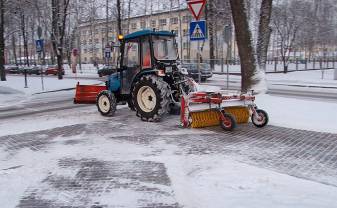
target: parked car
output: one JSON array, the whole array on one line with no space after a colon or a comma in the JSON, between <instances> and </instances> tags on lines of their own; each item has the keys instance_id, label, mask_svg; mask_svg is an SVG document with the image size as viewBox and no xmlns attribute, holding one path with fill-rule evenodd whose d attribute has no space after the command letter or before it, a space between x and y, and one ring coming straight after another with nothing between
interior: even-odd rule
<instances>
[{"instance_id":1,"label":"parked car","mask_svg":"<svg viewBox=\"0 0 337 208\"><path fill-rule=\"evenodd\" d=\"M30 74L40 75L42 71L42 68L39 66L25 66L20 68L21 73L23 73L24 75L25 71L26 69L27 74L32 75Z\"/></svg>"},{"instance_id":2,"label":"parked car","mask_svg":"<svg viewBox=\"0 0 337 208\"><path fill-rule=\"evenodd\" d=\"M197 63L185 63L180 67L187 69L188 75L189 76L197 81L198 81L199 76L197 75L199 74L198 69ZM206 79L212 77L213 74L211 68L209 64L204 63L200 63L199 68L200 66L201 77L201 81L206 81Z\"/></svg>"},{"instance_id":3,"label":"parked car","mask_svg":"<svg viewBox=\"0 0 337 208\"><path fill-rule=\"evenodd\" d=\"M20 74L20 71L18 66L13 66L9 65L11 66L5 66L5 70L6 74Z\"/></svg>"},{"instance_id":4,"label":"parked car","mask_svg":"<svg viewBox=\"0 0 337 208\"><path fill-rule=\"evenodd\" d=\"M46 74L44 75L51 75L49 74L53 75L57 75L58 73L58 66L56 65L48 65L47 68L44 73ZM65 73L65 71L63 67L62 68L62 75L66 74Z\"/></svg>"},{"instance_id":5,"label":"parked car","mask_svg":"<svg viewBox=\"0 0 337 208\"><path fill-rule=\"evenodd\" d=\"M116 72L116 66L112 65L106 65L104 66L98 70L98 73L99 77L100 77L112 74L112 73Z\"/></svg>"}]
</instances>

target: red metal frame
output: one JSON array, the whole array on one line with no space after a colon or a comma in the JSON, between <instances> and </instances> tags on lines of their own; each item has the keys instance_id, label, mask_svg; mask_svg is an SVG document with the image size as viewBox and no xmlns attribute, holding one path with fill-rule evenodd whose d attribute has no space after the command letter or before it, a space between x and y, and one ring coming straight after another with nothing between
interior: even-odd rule
<instances>
[{"instance_id":1,"label":"red metal frame","mask_svg":"<svg viewBox=\"0 0 337 208\"><path fill-rule=\"evenodd\" d=\"M96 103L96 98L99 93L104 90L107 90L107 86L86 85L81 85L80 86L79 81L76 86L76 91L74 101L75 104L92 104Z\"/></svg>"}]
</instances>

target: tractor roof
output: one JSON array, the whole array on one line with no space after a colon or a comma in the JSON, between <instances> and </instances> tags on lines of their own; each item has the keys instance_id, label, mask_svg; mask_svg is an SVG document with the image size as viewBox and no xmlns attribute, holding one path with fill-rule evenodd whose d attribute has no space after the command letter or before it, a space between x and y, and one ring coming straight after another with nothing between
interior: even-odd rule
<instances>
[{"instance_id":1,"label":"tractor roof","mask_svg":"<svg viewBox=\"0 0 337 208\"><path fill-rule=\"evenodd\" d=\"M142 30L140 31L139 31L132 33L129 34L124 37L125 40L132 39L144 36L154 35L167 36L175 36L172 32L166 31L160 31L146 30Z\"/></svg>"}]
</instances>

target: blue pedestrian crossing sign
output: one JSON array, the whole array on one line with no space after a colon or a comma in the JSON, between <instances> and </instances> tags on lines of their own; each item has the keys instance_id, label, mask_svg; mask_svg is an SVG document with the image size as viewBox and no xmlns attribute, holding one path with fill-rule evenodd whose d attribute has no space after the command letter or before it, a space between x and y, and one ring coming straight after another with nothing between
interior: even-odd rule
<instances>
[{"instance_id":1,"label":"blue pedestrian crossing sign","mask_svg":"<svg viewBox=\"0 0 337 208\"><path fill-rule=\"evenodd\" d=\"M190 23L190 28L189 32L190 36L190 40L193 41L199 40L203 40L207 39L207 32L206 21L204 20L200 20L202 21L194 21Z\"/></svg>"},{"instance_id":2,"label":"blue pedestrian crossing sign","mask_svg":"<svg viewBox=\"0 0 337 208\"><path fill-rule=\"evenodd\" d=\"M43 51L44 45L44 40L42 39L38 39L40 40L36 40L36 51L37 53L41 53Z\"/></svg>"}]
</instances>

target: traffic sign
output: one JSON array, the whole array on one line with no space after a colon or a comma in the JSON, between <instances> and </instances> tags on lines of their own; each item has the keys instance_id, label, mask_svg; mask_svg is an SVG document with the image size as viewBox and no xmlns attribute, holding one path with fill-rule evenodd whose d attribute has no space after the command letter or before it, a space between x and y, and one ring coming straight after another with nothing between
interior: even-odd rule
<instances>
[{"instance_id":1,"label":"traffic sign","mask_svg":"<svg viewBox=\"0 0 337 208\"><path fill-rule=\"evenodd\" d=\"M44 40L42 39L38 39L40 40L36 40L36 51L37 53L41 53L43 50L44 44Z\"/></svg>"},{"instance_id":2,"label":"traffic sign","mask_svg":"<svg viewBox=\"0 0 337 208\"><path fill-rule=\"evenodd\" d=\"M207 32L206 21L204 20L200 20L202 21L194 21L190 23L190 40L192 41L203 40L207 39Z\"/></svg>"},{"instance_id":3,"label":"traffic sign","mask_svg":"<svg viewBox=\"0 0 337 208\"><path fill-rule=\"evenodd\" d=\"M189 0L187 3L190 10L196 20L199 20L200 16L202 11L205 6L206 2L206 0Z\"/></svg>"},{"instance_id":4,"label":"traffic sign","mask_svg":"<svg viewBox=\"0 0 337 208\"><path fill-rule=\"evenodd\" d=\"M105 51L105 58L111 58L111 52L109 51Z\"/></svg>"}]
</instances>

